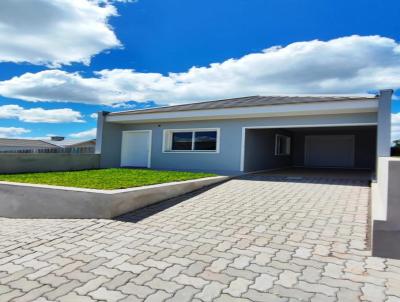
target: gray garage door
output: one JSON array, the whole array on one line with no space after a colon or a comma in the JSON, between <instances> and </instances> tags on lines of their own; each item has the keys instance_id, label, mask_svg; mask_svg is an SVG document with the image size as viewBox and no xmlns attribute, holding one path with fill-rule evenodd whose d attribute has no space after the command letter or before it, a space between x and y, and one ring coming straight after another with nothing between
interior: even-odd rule
<instances>
[{"instance_id":1,"label":"gray garage door","mask_svg":"<svg viewBox=\"0 0 400 302\"><path fill-rule=\"evenodd\" d=\"M311 135L305 137L305 166L312 167L354 167L354 135Z\"/></svg>"}]
</instances>

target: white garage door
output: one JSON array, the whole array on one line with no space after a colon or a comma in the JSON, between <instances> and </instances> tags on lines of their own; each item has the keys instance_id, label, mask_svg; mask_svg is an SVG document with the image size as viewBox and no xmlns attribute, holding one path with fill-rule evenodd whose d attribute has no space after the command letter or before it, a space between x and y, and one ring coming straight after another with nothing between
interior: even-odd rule
<instances>
[{"instance_id":1,"label":"white garage door","mask_svg":"<svg viewBox=\"0 0 400 302\"><path fill-rule=\"evenodd\" d=\"M354 135L311 135L305 137L305 166L312 167L354 167Z\"/></svg>"},{"instance_id":2,"label":"white garage door","mask_svg":"<svg viewBox=\"0 0 400 302\"><path fill-rule=\"evenodd\" d=\"M151 138L151 130L139 130L137 131L123 131L122 137L121 154L121 167L150 167Z\"/></svg>"}]
</instances>

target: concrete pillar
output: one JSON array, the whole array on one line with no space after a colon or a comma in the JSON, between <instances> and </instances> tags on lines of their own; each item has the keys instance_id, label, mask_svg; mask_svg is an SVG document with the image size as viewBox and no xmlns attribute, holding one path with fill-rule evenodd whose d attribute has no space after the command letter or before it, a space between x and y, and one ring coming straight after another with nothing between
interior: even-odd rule
<instances>
[{"instance_id":1,"label":"concrete pillar","mask_svg":"<svg viewBox=\"0 0 400 302\"><path fill-rule=\"evenodd\" d=\"M390 157L391 153L391 103L393 91L394 90L388 89L386 90L382 90L380 91L378 107L378 112L377 123L378 121L377 130L377 157Z\"/></svg>"},{"instance_id":2,"label":"concrete pillar","mask_svg":"<svg viewBox=\"0 0 400 302\"><path fill-rule=\"evenodd\" d=\"M98 111L97 126L96 144L95 153L97 154L101 154L102 146L103 130L106 116L109 112L104 111L100 111L99 113Z\"/></svg>"}]
</instances>

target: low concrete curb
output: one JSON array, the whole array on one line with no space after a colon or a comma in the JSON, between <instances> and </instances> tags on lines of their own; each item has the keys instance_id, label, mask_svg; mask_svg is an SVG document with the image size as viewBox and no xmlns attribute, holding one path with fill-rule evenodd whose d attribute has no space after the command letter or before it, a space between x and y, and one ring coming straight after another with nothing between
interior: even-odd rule
<instances>
[{"instance_id":1,"label":"low concrete curb","mask_svg":"<svg viewBox=\"0 0 400 302\"><path fill-rule=\"evenodd\" d=\"M133 188L117 190L100 190L55 186L30 184L6 182L0 182L0 215L4 217L15 218L110 218L171 198L214 184L228 180L229 176L218 176L199 179Z\"/></svg>"}]
</instances>

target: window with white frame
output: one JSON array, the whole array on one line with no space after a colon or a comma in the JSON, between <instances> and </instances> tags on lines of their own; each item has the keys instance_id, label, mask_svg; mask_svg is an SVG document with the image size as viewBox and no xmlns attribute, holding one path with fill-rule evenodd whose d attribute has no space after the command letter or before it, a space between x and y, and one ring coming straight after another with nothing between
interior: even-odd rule
<instances>
[{"instance_id":1,"label":"window with white frame","mask_svg":"<svg viewBox=\"0 0 400 302\"><path fill-rule=\"evenodd\" d=\"M165 130L164 135L164 151L169 152L218 152L218 145L219 133L218 129L189 129L187 130Z\"/></svg>"},{"instance_id":2,"label":"window with white frame","mask_svg":"<svg viewBox=\"0 0 400 302\"><path fill-rule=\"evenodd\" d=\"M290 141L291 143L290 137L284 135L278 134L277 134L275 138L275 155L278 156L290 155Z\"/></svg>"}]
</instances>

